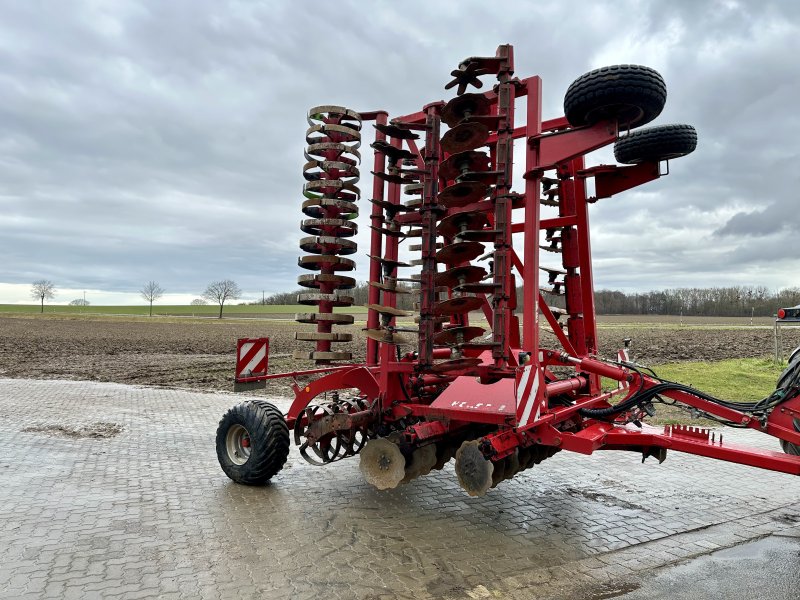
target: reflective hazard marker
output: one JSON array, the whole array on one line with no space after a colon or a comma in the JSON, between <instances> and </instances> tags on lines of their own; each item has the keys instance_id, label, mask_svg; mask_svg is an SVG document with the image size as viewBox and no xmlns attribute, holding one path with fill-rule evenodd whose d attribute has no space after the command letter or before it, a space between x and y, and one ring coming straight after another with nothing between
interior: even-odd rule
<instances>
[{"instance_id":1,"label":"reflective hazard marker","mask_svg":"<svg viewBox=\"0 0 800 600\"><path fill-rule=\"evenodd\" d=\"M516 389L516 413L518 426L522 427L538 420L542 410L541 401L544 397L539 394L540 380L540 376L539 367L532 365L524 366L521 372L517 374Z\"/></svg>"},{"instance_id":2,"label":"reflective hazard marker","mask_svg":"<svg viewBox=\"0 0 800 600\"><path fill-rule=\"evenodd\" d=\"M268 365L269 343L269 338L243 338L237 340L237 354L234 390L241 391L263 387L267 384L264 378L267 374Z\"/></svg>"}]
</instances>

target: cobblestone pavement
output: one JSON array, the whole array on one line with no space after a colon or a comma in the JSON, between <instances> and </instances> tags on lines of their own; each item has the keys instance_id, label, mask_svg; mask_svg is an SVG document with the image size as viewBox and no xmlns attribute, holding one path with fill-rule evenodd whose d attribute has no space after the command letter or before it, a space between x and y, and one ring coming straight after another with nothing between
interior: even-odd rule
<instances>
[{"instance_id":1,"label":"cobblestone pavement","mask_svg":"<svg viewBox=\"0 0 800 600\"><path fill-rule=\"evenodd\" d=\"M219 417L242 396L91 383L0 379L0 598L310 598L347 599L440 598L598 598L625 588L625 582L649 570L776 533L800 532L800 479L671 452L665 464L642 463L634 453L610 452L587 457L564 452L478 498L468 498L458 486L451 466L390 492L375 491L360 478L357 458L323 468L308 466L293 449L286 469L264 488L234 485L222 474L215 457L214 434ZM726 435L741 442L778 447L773 439L734 430Z\"/></svg>"}]
</instances>

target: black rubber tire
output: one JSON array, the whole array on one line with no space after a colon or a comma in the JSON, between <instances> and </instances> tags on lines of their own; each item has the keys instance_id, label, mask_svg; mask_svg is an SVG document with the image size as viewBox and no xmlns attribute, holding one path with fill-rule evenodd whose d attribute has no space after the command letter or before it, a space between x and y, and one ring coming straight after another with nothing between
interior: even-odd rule
<instances>
[{"instance_id":1,"label":"black rubber tire","mask_svg":"<svg viewBox=\"0 0 800 600\"><path fill-rule=\"evenodd\" d=\"M248 485L262 485L266 483L282 469L288 458L290 441L288 428L283 415L279 409L266 401L249 400L233 407L225 413L219 424L216 435L216 449L219 462L226 475L237 483ZM245 428L249 435L250 455L243 464L236 464L230 455L227 445L227 436L231 428L238 425Z\"/></svg>"},{"instance_id":2,"label":"black rubber tire","mask_svg":"<svg viewBox=\"0 0 800 600\"><path fill-rule=\"evenodd\" d=\"M790 353L788 361L790 363L792 363L795 358L799 356L800 356L800 346L796 348Z\"/></svg>"},{"instance_id":3,"label":"black rubber tire","mask_svg":"<svg viewBox=\"0 0 800 600\"><path fill-rule=\"evenodd\" d=\"M784 452L789 455L800 456L800 445L793 444L785 440L781 440L781 446Z\"/></svg>"},{"instance_id":4,"label":"black rubber tire","mask_svg":"<svg viewBox=\"0 0 800 600\"><path fill-rule=\"evenodd\" d=\"M792 359L785 370L781 374L778 379L776 387L778 389L784 387L800 368L800 354L795 351L792 355ZM800 445L794 444L784 440L780 440L781 447L786 454L800 456Z\"/></svg>"},{"instance_id":5,"label":"black rubber tire","mask_svg":"<svg viewBox=\"0 0 800 600\"><path fill-rule=\"evenodd\" d=\"M796 354L793 353L792 357L786 369L783 370L776 383L776 390L784 387L789 380L800 368L800 353Z\"/></svg>"},{"instance_id":6,"label":"black rubber tire","mask_svg":"<svg viewBox=\"0 0 800 600\"><path fill-rule=\"evenodd\" d=\"M673 159L688 155L696 149L697 143L697 132L693 126L684 124L671 124L638 130L620 138L614 144L614 154L617 161L624 164L636 164L647 162Z\"/></svg>"},{"instance_id":7,"label":"black rubber tire","mask_svg":"<svg viewBox=\"0 0 800 600\"><path fill-rule=\"evenodd\" d=\"M575 127L594 124L605 119L618 120L620 130L643 125L655 119L663 110L667 96L667 89L663 77L652 68L636 65L615 65L594 70L581 76L570 85L564 97L564 112L569 123Z\"/></svg>"}]
</instances>

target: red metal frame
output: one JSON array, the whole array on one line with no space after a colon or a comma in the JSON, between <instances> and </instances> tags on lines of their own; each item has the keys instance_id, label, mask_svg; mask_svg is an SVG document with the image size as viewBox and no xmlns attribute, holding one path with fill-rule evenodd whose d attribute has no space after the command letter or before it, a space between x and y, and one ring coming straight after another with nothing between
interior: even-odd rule
<instances>
[{"instance_id":1,"label":"red metal frame","mask_svg":"<svg viewBox=\"0 0 800 600\"><path fill-rule=\"evenodd\" d=\"M475 426L485 457L497 462L517 449L541 445L588 454L600 449L641 450L645 456L669 449L800 475L800 457L734 446L707 430L674 426L661 429L633 425L629 412L607 421L582 416L582 410L611 407L609 401L657 386L661 382L623 363L597 359L597 347L588 205L661 177L657 161L631 166L602 165L586 168L585 154L617 141L617 123L608 120L586 127L572 127L564 117L542 121L542 83L539 77L513 78L513 50L501 45L495 58L477 59L486 73L497 75L497 86L484 95L499 123L489 138L490 171L498 173L491 199L449 209L439 203L438 194L449 182L439 175L439 165L449 156L441 150L439 130L444 102L429 103L421 111L392 119L390 123L424 135L424 157L414 140L389 138L394 148L406 147L417 156L423 188L421 208L392 216L395 225L421 229L420 323L417 350L400 357L394 344L367 339L366 363L263 376L259 379L323 374L305 387L295 383L295 399L286 418L290 427L305 423L304 409L316 398L354 387L373 408L337 417L340 428L370 418L386 430L399 430L408 444L442 440ZM436 361L451 356L451 350L435 345L436 223L447 215L484 212L494 233L493 293L481 306L491 330L491 348L465 347L463 357L480 359L480 364L436 372ZM762 420L680 390L666 390L662 395L726 421L800 445L800 397L788 398ZM401 239L381 231L387 217L381 203L401 204L401 184L374 177L372 193L370 256L397 260ZM567 317L565 332L540 293L540 232L559 243ZM511 191L514 139L525 138L524 192ZM558 217L541 218L541 189L545 174L558 189ZM369 304L397 307L397 294L370 286ZM563 348L541 348L539 334L540 312ZM386 174L387 157L378 145L374 153L373 171ZM386 112L361 113L361 119L383 126L390 122ZM382 281L382 264L372 259L369 270L370 282ZM525 97L524 124L515 122L514 100ZM373 331L380 326L379 313L370 308L365 325ZM549 367L573 367L574 375L556 379ZM521 325L515 306L516 283L522 283ZM525 234L521 256L514 251L512 233ZM468 326L468 314L451 316L450 326ZM602 391L601 377L621 382L616 390ZM586 178L594 178L595 197L587 197ZM378 130L375 140L384 141L388 137Z\"/></svg>"}]
</instances>

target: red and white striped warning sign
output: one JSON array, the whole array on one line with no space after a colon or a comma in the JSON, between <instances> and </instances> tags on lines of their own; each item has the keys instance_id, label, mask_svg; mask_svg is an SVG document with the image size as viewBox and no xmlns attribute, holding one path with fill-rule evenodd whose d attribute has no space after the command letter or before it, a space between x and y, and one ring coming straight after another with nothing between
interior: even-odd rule
<instances>
[{"instance_id":1,"label":"red and white striped warning sign","mask_svg":"<svg viewBox=\"0 0 800 600\"><path fill-rule=\"evenodd\" d=\"M516 412L518 427L524 426L538 419L541 413L541 403L539 398L540 376L540 370L537 366L531 365L523 367L521 375L517 377L516 402L517 408ZM533 413L533 419L530 418Z\"/></svg>"},{"instance_id":2,"label":"red and white striped warning sign","mask_svg":"<svg viewBox=\"0 0 800 600\"><path fill-rule=\"evenodd\" d=\"M269 338L245 338L237 340L236 381L243 379L264 376L267 372L268 362Z\"/></svg>"}]
</instances>

